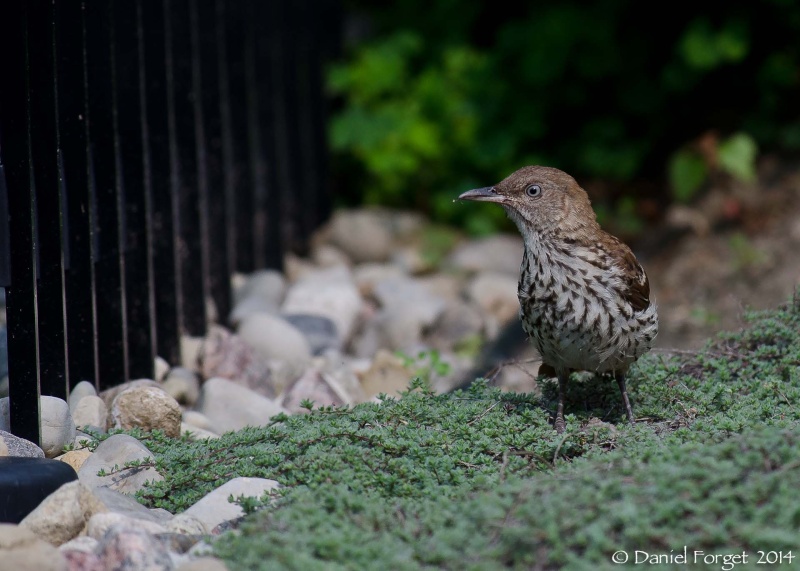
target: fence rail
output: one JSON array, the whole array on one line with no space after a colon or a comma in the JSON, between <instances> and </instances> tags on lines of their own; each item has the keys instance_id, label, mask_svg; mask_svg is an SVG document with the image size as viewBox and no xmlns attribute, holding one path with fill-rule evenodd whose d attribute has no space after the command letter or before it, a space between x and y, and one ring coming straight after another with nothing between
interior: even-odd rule
<instances>
[{"instance_id":1,"label":"fence rail","mask_svg":"<svg viewBox=\"0 0 800 571\"><path fill-rule=\"evenodd\" d=\"M0 222L0 286L6 287L11 432L39 443L39 395L65 397L77 381L90 380L100 390L132 378L152 377L155 355L178 362L181 334L202 335L214 312L224 321L230 309L230 273L279 266L286 248L302 248L308 235L328 214L322 68L325 60L336 48L340 7L335 0L264 1L254 0L32 0L4 4L0 12Z\"/></svg>"}]
</instances>

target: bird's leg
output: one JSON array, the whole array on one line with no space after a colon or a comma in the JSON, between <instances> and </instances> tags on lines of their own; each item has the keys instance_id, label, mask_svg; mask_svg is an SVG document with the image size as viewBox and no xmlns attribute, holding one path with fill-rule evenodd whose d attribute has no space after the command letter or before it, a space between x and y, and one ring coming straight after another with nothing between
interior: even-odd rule
<instances>
[{"instance_id":1,"label":"bird's leg","mask_svg":"<svg viewBox=\"0 0 800 571\"><path fill-rule=\"evenodd\" d=\"M564 405L566 386L569 379L569 371L561 372L558 373L558 381L559 385L558 390L558 399L557 410L554 425L556 432L560 434L564 432L566 425L564 417Z\"/></svg>"},{"instance_id":2,"label":"bird's leg","mask_svg":"<svg viewBox=\"0 0 800 571\"><path fill-rule=\"evenodd\" d=\"M626 386L625 373L623 372L616 372L615 375L622 397L626 412L628 420L630 424L634 424L635 421L631 406L627 392Z\"/></svg>"}]
</instances>

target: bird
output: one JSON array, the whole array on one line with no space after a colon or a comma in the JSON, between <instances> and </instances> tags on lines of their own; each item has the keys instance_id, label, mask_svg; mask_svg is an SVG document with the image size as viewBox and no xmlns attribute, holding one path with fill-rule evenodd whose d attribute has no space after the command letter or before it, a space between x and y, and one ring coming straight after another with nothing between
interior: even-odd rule
<instances>
[{"instance_id":1,"label":"bird","mask_svg":"<svg viewBox=\"0 0 800 571\"><path fill-rule=\"evenodd\" d=\"M496 184L463 192L458 199L496 203L503 207L522 235L524 248L517 293L520 306L520 319L524 330L542 358L544 369L550 368L558 379L558 401L554 424L557 433L565 431L564 400L569 376L574 370L613 374L619 387L627 419L632 425L635 421L626 386L626 375L631 364L651 349L658 332L658 308L650 293L650 282L644 269L628 246L600 227L587 193L572 176L558 169L545 166L524 166Z\"/></svg>"}]
</instances>

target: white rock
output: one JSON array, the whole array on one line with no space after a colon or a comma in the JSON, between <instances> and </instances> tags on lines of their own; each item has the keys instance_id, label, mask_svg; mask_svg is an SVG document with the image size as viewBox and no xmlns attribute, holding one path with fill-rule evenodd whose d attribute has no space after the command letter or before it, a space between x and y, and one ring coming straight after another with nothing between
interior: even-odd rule
<instances>
[{"instance_id":1,"label":"white rock","mask_svg":"<svg viewBox=\"0 0 800 571\"><path fill-rule=\"evenodd\" d=\"M90 518L87 525L86 534L90 537L100 540L110 528L116 525L122 526L128 529L140 530L152 534L167 533L167 528L159 523L130 517L122 514L110 512L96 513Z\"/></svg>"},{"instance_id":2,"label":"white rock","mask_svg":"<svg viewBox=\"0 0 800 571\"><path fill-rule=\"evenodd\" d=\"M163 357L157 356L154 360L154 374L155 372L154 380L161 383L168 373L170 369L170 365Z\"/></svg>"},{"instance_id":3,"label":"white rock","mask_svg":"<svg viewBox=\"0 0 800 571\"><path fill-rule=\"evenodd\" d=\"M166 527L169 532L182 534L185 535L204 535L209 534L211 530L207 528L203 522L198 518L184 512L174 516L167 524Z\"/></svg>"},{"instance_id":4,"label":"white rock","mask_svg":"<svg viewBox=\"0 0 800 571\"><path fill-rule=\"evenodd\" d=\"M245 319L252 315L261 313L265 314L274 315L278 313L278 309L270 302L260 298L254 297L247 297L238 302L231 312L228 319L229 323L233 326L237 326Z\"/></svg>"},{"instance_id":5,"label":"white rock","mask_svg":"<svg viewBox=\"0 0 800 571\"><path fill-rule=\"evenodd\" d=\"M260 299L268 303L274 312L280 305L286 292L286 281L282 274L276 270L260 270L244 277L242 285L234 290L234 304L237 305L243 300L250 297Z\"/></svg>"},{"instance_id":6,"label":"white rock","mask_svg":"<svg viewBox=\"0 0 800 571\"><path fill-rule=\"evenodd\" d=\"M199 398L200 384L197 374L190 370L181 367L177 367L170 370L170 371L162 383L161 388L171 396L179 403L184 405L193 406Z\"/></svg>"},{"instance_id":7,"label":"white rock","mask_svg":"<svg viewBox=\"0 0 800 571\"><path fill-rule=\"evenodd\" d=\"M293 413L306 412L306 410L299 405L305 400L313 401L316 407L323 406L340 406L346 404L352 404L352 399L334 379L313 368L307 371L288 388L282 402L283 406Z\"/></svg>"},{"instance_id":8,"label":"white rock","mask_svg":"<svg viewBox=\"0 0 800 571\"><path fill-rule=\"evenodd\" d=\"M434 294L421 283L415 279L407 277L392 279L387 279L380 282L374 287L374 296L384 310L412 313L423 325L429 325L439 316L444 309L445 305L444 299Z\"/></svg>"},{"instance_id":9,"label":"white rock","mask_svg":"<svg viewBox=\"0 0 800 571\"><path fill-rule=\"evenodd\" d=\"M151 452L141 443L133 437L123 434L113 435L100 443L91 457L85 461L78 473L80 481L90 488L105 487L127 494L132 494L142 488L146 481L160 481L164 478L152 467L133 469L123 469L126 462L148 458L154 458ZM102 477L97 475L102 468L109 474ZM119 467L118 471L111 473L115 465Z\"/></svg>"},{"instance_id":10,"label":"white rock","mask_svg":"<svg viewBox=\"0 0 800 571\"><path fill-rule=\"evenodd\" d=\"M140 520L166 525L173 517L170 513L158 508L149 509L128 495L119 492L106 487L98 487L92 489L92 493L103 505L107 511Z\"/></svg>"},{"instance_id":11,"label":"white rock","mask_svg":"<svg viewBox=\"0 0 800 571\"><path fill-rule=\"evenodd\" d=\"M212 432L217 432L216 428L208 417L198 411L190 410L185 410L183 413L183 422L191 426Z\"/></svg>"},{"instance_id":12,"label":"white rock","mask_svg":"<svg viewBox=\"0 0 800 571\"><path fill-rule=\"evenodd\" d=\"M254 349L257 355L266 359L280 360L292 363L301 363L309 361L311 357L311 350L308 342L303 334L295 327L280 317L261 313L263 314L252 314L239 324L238 335Z\"/></svg>"},{"instance_id":13,"label":"white rock","mask_svg":"<svg viewBox=\"0 0 800 571\"><path fill-rule=\"evenodd\" d=\"M203 341L203 337L195 337L187 335L182 335L180 338L180 350L181 366L193 371L198 370L198 359Z\"/></svg>"},{"instance_id":14,"label":"white rock","mask_svg":"<svg viewBox=\"0 0 800 571\"><path fill-rule=\"evenodd\" d=\"M86 536L85 535L76 537L63 544L59 547L59 551L77 551L87 553L93 553L97 547L98 542L95 538Z\"/></svg>"},{"instance_id":15,"label":"white rock","mask_svg":"<svg viewBox=\"0 0 800 571\"><path fill-rule=\"evenodd\" d=\"M71 391L68 399L70 411L73 412L82 398L86 396L97 396L97 392L94 385L87 381L80 381Z\"/></svg>"},{"instance_id":16,"label":"white rock","mask_svg":"<svg viewBox=\"0 0 800 571\"><path fill-rule=\"evenodd\" d=\"M108 426L108 410L102 398L92 395L87 395L80 400L73 410L72 415L75 425L79 427L86 426L91 426L98 427L103 430L106 430Z\"/></svg>"},{"instance_id":17,"label":"white rock","mask_svg":"<svg viewBox=\"0 0 800 571\"><path fill-rule=\"evenodd\" d=\"M519 303L517 295L518 277L495 272L484 272L475 276L467 288L467 297L482 309L502 323L512 320L519 312Z\"/></svg>"},{"instance_id":18,"label":"white rock","mask_svg":"<svg viewBox=\"0 0 800 571\"><path fill-rule=\"evenodd\" d=\"M181 408L177 401L161 389L156 387L142 386L130 388L117 395L112 404L111 411L111 419L114 427L126 429L137 427L146 431L163 430L167 436L176 437L180 436Z\"/></svg>"},{"instance_id":19,"label":"white rock","mask_svg":"<svg viewBox=\"0 0 800 571\"><path fill-rule=\"evenodd\" d=\"M180 565L176 568L176 571L229 571L225 564L218 558L207 556L192 559Z\"/></svg>"},{"instance_id":20,"label":"white rock","mask_svg":"<svg viewBox=\"0 0 800 571\"><path fill-rule=\"evenodd\" d=\"M234 431L249 426L256 426L268 424L270 418L280 413L288 413L285 409L275 402L229 380L220 378L211 378L203 384L199 406L200 411L207 417L220 432Z\"/></svg>"},{"instance_id":21,"label":"white rock","mask_svg":"<svg viewBox=\"0 0 800 571\"><path fill-rule=\"evenodd\" d=\"M219 435L213 432L199 428L183 422L181 424L181 436L189 435L194 440L214 439L219 438Z\"/></svg>"},{"instance_id":22,"label":"white rock","mask_svg":"<svg viewBox=\"0 0 800 571\"><path fill-rule=\"evenodd\" d=\"M473 272L489 271L503 273L511 276L518 277L524 250L523 240L518 235L502 234L465 242L455 249L449 257L449 264L457 268Z\"/></svg>"},{"instance_id":23,"label":"white rock","mask_svg":"<svg viewBox=\"0 0 800 571\"><path fill-rule=\"evenodd\" d=\"M341 339L345 342L349 339L356 325L362 306L362 299L349 270L342 265L322 270L315 271L310 273L290 287L287 293L286 298L281 308L281 312L285 314L314 314L327 317L335 323Z\"/></svg>"},{"instance_id":24,"label":"white rock","mask_svg":"<svg viewBox=\"0 0 800 571\"><path fill-rule=\"evenodd\" d=\"M53 458L61 453L66 445L72 442L76 434L76 430L70 414L67 402L56 397L42 396L40 400L41 424L41 447L46 457ZM10 431L9 422L9 398L5 397L0 400L0 430Z\"/></svg>"},{"instance_id":25,"label":"white rock","mask_svg":"<svg viewBox=\"0 0 800 571\"><path fill-rule=\"evenodd\" d=\"M259 498L265 493L276 489L281 485L274 480L259 478L238 477L231 480L209 493L184 512L185 515L193 517L200 521L208 530L212 530L221 523L240 517L245 514L238 505L227 500L230 495L236 498L240 496Z\"/></svg>"},{"instance_id":26,"label":"white rock","mask_svg":"<svg viewBox=\"0 0 800 571\"><path fill-rule=\"evenodd\" d=\"M0 523L0 569L11 571L68 571L67 561L60 554L56 548L49 544L25 527L6 523Z\"/></svg>"},{"instance_id":27,"label":"white rock","mask_svg":"<svg viewBox=\"0 0 800 571\"><path fill-rule=\"evenodd\" d=\"M371 261L386 261L392 252L393 240L391 229L387 223L387 211L360 209L358 210L340 210L335 212L330 222L330 238L333 244L337 246L344 252L356 263Z\"/></svg>"},{"instance_id":28,"label":"white rock","mask_svg":"<svg viewBox=\"0 0 800 571\"><path fill-rule=\"evenodd\" d=\"M352 262L346 254L340 249L330 244L322 244L312 249L312 259L316 265L322 268L337 266L350 266Z\"/></svg>"},{"instance_id":29,"label":"white rock","mask_svg":"<svg viewBox=\"0 0 800 571\"><path fill-rule=\"evenodd\" d=\"M405 277L407 275L405 271L396 265L388 263L365 263L357 265L353 270L353 278L362 296L371 296L374 290L375 285L385 280Z\"/></svg>"},{"instance_id":30,"label":"white rock","mask_svg":"<svg viewBox=\"0 0 800 571\"><path fill-rule=\"evenodd\" d=\"M94 496L89 488L78 480L63 485L43 500L41 504L23 519L19 525L31 531L40 538L53 545L58 546L78 536L84 529L88 520L92 515L106 511L105 506Z\"/></svg>"}]
</instances>

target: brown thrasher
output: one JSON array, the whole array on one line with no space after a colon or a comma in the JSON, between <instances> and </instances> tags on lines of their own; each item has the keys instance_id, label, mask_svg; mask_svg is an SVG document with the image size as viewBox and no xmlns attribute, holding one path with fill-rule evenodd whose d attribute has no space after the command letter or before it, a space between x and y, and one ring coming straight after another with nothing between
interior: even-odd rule
<instances>
[{"instance_id":1,"label":"brown thrasher","mask_svg":"<svg viewBox=\"0 0 800 571\"><path fill-rule=\"evenodd\" d=\"M575 370L613 373L619 386L629 422L634 423L634 418L627 392L625 378L629 365L651 348L658 331L657 305L651 301L648 276L629 248L618 239L602 230L598 223L587 194L571 176L555 168L528 166L518 170L496 185L465 192L458 198L499 203L517 226L524 240L525 247L518 289L522 325L545 363L554 369L559 381L558 404L554 426L559 433L565 429L563 410L565 389L570 373Z\"/></svg>"}]
</instances>

